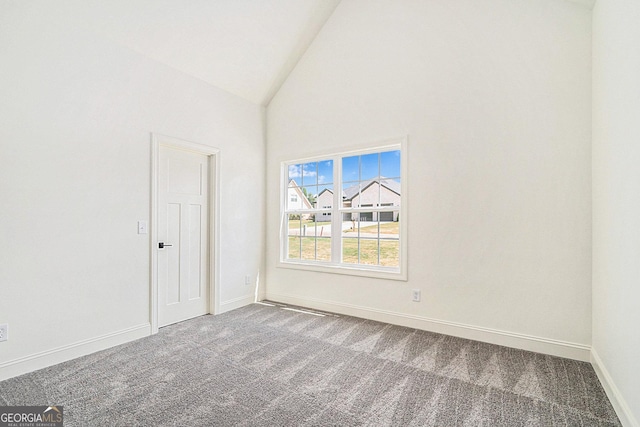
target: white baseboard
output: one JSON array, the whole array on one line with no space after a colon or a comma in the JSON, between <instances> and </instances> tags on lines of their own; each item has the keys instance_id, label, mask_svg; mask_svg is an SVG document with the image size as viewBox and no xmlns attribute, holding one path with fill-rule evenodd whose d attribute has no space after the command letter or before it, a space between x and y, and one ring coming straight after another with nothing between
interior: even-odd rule
<instances>
[{"instance_id":1,"label":"white baseboard","mask_svg":"<svg viewBox=\"0 0 640 427\"><path fill-rule=\"evenodd\" d=\"M144 324L74 343L5 362L0 363L0 381L70 360L141 338L149 336L151 332L151 324Z\"/></svg>"},{"instance_id":2,"label":"white baseboard","mask_svg":"<svg viewBox=\"0 0 640 427\"><path fill-rule=\"evenodd\" d=\"M591 348L591 363L603 387L623 426L634 427L640 427L640 423L634 416L625 400L613 380L607 369L594 348Z\"/></svg>"},{"instance_id":3,"label":"white baseboard","mask_svg":"<svg viewBox=\"0 0 640 427\"><path fill-rule=\"evenodd\" d=\"M352 316L364 318L424 330L520 349L587 362L590 361L590 346L586 345L510 332L446 321L419 316L324 300L312 298L302 298L294 295L266 292L266 300L285 303Z\"/></svg>"},{"instance_id":4,"label":"white baseboard","mask_svg":"<svg viewBox=\"0 0 640 427\"><path fill-rule=\"evenodd\" d=\"M233 299L220 303L220 310L219 314L220 314L242 307L250 304L255 302L255 295L251 294L252 295L248 295Z\"/></svg>"}]
</instances>

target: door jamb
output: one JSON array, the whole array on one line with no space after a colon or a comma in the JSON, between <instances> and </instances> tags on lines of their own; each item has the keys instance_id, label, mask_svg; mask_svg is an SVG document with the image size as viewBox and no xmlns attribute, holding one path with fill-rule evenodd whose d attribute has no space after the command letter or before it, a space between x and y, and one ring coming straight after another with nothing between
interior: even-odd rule
<instances>
[{"instance_id":1,"label":"door jamb","mask_svg":"<svg viewBox=\"0 0 640 427\"><path fill-rule=\"evenodd\" d=\"M158 242L158 205L159 151L161 146L199 153L208 156L209 162L209 192L208 196L209 206L209 256L208 289L209 298L208 305L208 312L215 315L220 312L220 264L219 260L220 214L220 149L213 147L195 143L151 132L151 176L150 219L149 229L150 233L150 308L149 312L152 335L159 331L158 312L157 250Z\"/></svg>"}]
</instances>

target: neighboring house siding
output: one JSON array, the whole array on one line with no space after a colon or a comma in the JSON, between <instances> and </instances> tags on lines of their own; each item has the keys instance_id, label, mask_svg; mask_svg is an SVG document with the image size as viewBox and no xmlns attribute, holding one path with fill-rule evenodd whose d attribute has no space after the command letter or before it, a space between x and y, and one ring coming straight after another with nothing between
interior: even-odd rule
<instances>
[{"instance_id":1,"label":"neighboring house siding","mask_svg":"<svg viewBox=\"0 0 640 427\"><path fill-rule=\"evenodd\" d=\"M316 202L316 207L320 209L327 208L331 208L333 205L333 193L329 190L325 190L318 195ZM316 215L316 221L331 221L331 212L324 212Z\"/></svg>"},{"instance_id":2,"label":"neighboring house siding","mask_svg":"<svg viewBox=\"0 0 640 427\"><path fill-rule=\"evenodd\" d=\"M384 186L377 183L373 183L364 189L360 194L352 198L352 207L365 207L369 206L373 207L384 206L400 206L400 195ZM356 220L359 215L361 221L378 221L378 212L363 212L359 214L353 213L351 219ZM380 214L380 221L398 221L398 212L391 213L385 212ZM378 196L380 196L380 205L378 205Z\"/></svg>"},{"instance_id":3,"label":"neighboring house siding","mask_svg":"<svg viewBox=\"0 0 640 427\"><path fill-rule=\"evenodd\" d=\"M369 206L375 208L382 206L400 206L401 198L399 192L400 184L396 181L389 179L382 178L380 181L376 180L369 181L367 186L359 193L359 186L354 186L347 189L343 192L343 207L365 207ZM343 221L350 221L359 219L364 221L398 221L399 212L363 212L361 213L347 213L343 215ZM315 207L321 209L333 207L333 192L330 190L324 190L318 196ZM331 221L331 213L323 213L317 215L317 221Z\"/></svg>"},{"instance_id":4,"label":"neighboring house siding","mask_svg":"<svg viewBox=\"0 0 640 427\"><path fill-rule=\"evenodd\" d=\"M288 205L289 209L309 209L309 203L305 198L303 194L299 194L301 193L298 187L288 187Z\"/></svg>"},{"instance_id":5,"label":"neighboring house siding","mask_svg":"<svg viewBox=\"0 0 640 427\"><path fill-rule=\"evenodd\" d=\"M301 190L293 180L289 184L288 188L287 201L287 208L293 210L301 210L312 209L312 205ZM310 214L308 215L302 215L303 219L310 219Z\"/></svg>"}]
</instances>

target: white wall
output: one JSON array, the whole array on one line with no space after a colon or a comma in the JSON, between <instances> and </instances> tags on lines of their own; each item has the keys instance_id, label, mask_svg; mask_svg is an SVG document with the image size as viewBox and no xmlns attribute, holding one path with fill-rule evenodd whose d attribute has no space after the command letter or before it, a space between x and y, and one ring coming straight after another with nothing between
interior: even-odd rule
<instances>
[{"instance_id":1,"label":"white wall","mask_svg":"<svg viewBox=\"0 0 640 427\"><path fill-rule=\"evenodd\" d=\"M640 51L637 44L640 39L640 2L633 0L598 0L593 11L593 261L593 353L598 371L621 418L627 420L627 425L640 426L640 371L637 366L640 354L640 259L640 98Z\"/></svg>"},{"instance_id":2,"label":"white wall","mask_svg":"<svg viewBox=\"0 0 640 427\"><path fill-rule=\"evenodd\" d=\"M341 3L267 109L268 144L267 183L267 297L536 350L583 359L588 358L591 335L591 122L591 10L580 4L555 0L472 0L428 1L353 0ZM317 153L319 146L337 150L355 145L409 134L409 215L409 279L408 283L277 268L279 216L279 161ZM411 288L422 289L423 302L411 303Z\"/></svg>"},{"instance_id":3,"label":"white wall","mask_svg":"<svg viewBox=\"0 0 640 427\"><path fill-rule=\"evenodd\" d=\"M150 220L150 132L155 132L221 148L221 301L223 311L252 301L253 288L244 285L244 274L256 275L262 265L263 235L264 150L262 108L144 57L99 36L73 19L73 10L65 11L59 2L3 2L0 8L0 263L0 323L9 323L9 341L0 343L0 379L87 351L149 333L149 235L137 235L137 220ZM63 352L42 354L70 346Z\"/></svg>"}]
</instances>

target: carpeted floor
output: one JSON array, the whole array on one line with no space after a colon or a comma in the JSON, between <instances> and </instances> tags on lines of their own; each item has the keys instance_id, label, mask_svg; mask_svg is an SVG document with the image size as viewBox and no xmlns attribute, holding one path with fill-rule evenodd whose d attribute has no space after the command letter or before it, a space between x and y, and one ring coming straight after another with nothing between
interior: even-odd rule
<instances>
[{"instance_id":1,"label":"carpeted floor","mask_svg":"<svg viewBox=\"0 0 640 427\"><path fill-rule=\"evenodd\" d=\"M0 382L0 405L64 405L65 426L147 426L168 425L191 426L358 426L620 426L619 422L591 366L586 363L518 350L345 316L320 316L286 310L281 307L255 304L215 317L205 316L164 328L156 335L32 373Z\"/></svg>"}]
</instances>

